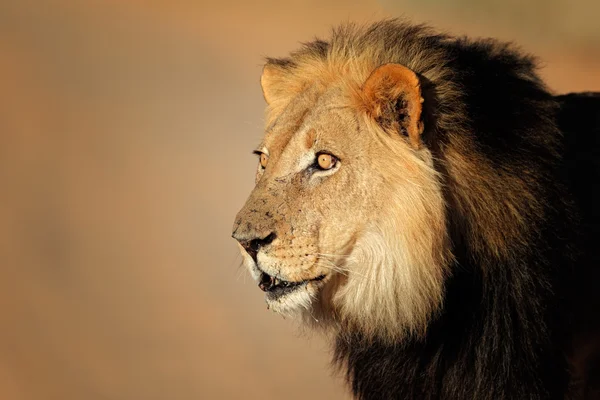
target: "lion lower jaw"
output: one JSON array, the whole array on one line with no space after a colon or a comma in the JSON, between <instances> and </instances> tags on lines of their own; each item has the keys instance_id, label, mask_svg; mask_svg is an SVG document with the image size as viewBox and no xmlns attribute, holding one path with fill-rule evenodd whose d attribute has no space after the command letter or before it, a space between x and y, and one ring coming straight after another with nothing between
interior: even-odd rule
<instances>
[{"instance_id":1,"label":"lion lower jaw","mask_svg":"<svg viewBox=\"0 0 600 400\"><path fill-rule=\"evenodd\" d=\"M301 315L305 312L311 310L314 298L316 294L314 290L309 287L310 282L298 286L293 290L277 296L270 293L265 293L265 298L268 308L273 311L286 317L296 317Z\"/></svg>"}]
</instances>

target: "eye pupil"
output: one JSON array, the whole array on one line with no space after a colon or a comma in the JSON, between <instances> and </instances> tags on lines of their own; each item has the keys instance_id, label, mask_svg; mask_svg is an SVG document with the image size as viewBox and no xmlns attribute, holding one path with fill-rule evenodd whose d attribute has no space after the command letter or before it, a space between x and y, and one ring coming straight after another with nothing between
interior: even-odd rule
<instances>
[{"instance_id":1,"label":"eye pupil","mask_svg":"<svg viewBox=\"0 0 600 400\"><path fill-rule=\"evenodd\" d=\"M332 155L328 154L320 154L317 159L318 164L321 169L326 170L331 169L335 164L336 160Z\"/></svg>"},{"instance_id":2,"label":"eye pupil","mask_svg":"<svg viewBox=\"0 0 600 400\"><path fill-rule=\"evenodd\" d=\"M260 164L262 168L266 168L268 160L268 156L266 154L262 153L261 152L260 159Z\"/></svg>"}]
</instances>

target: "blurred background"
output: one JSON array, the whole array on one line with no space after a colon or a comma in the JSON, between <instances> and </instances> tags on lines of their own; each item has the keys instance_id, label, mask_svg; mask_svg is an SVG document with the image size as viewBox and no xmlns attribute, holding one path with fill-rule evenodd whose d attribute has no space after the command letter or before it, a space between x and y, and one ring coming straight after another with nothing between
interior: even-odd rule
<instances>
[{"instance_id":1,"label":"blurred background","mask_svg":"<svg viewBox=\"0 0 600 400\"><path fill-rule=\"evenodd\" d=\"M362 22L402 15L418 22L428 22L451 33L494 37L514 41L542 59L542 74L553 91L600 90L600 3L596 1L545 0L525 2L518 0L433 0L157 1L0 0L0 398L6 400L95 399L349 399L344 383L329 369L329 349L322 339L267 311L261 293L240 266L241 258L230 235L233 218L252 188L256 159L251 153L262 134L263 103L259 81L263 56L282 56L315 36L327 36L331 26L347 20Z\"/></svg>"}]
</instances>

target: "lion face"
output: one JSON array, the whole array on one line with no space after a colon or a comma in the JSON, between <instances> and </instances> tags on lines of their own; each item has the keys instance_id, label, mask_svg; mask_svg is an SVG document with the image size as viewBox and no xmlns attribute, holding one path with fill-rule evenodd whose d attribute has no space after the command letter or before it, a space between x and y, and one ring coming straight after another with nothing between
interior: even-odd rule
<instances>
[{"instance_id":1,"label":"lion face","mask_svg":"<svg viewBox=\"0 0 600 400\"><path fill-rule=\"evenodd\" d=\"M256 186L246 204L236 218L235 234L241 236L246 263L266 294L267 303L276 311L287 313L302 308L309 308L321 288L334 279L336 275L345 273L344 261L351 253L357 239L363 231L373 210L380 207L380 200L367 194L369 186L382 184L363 171L373 167L367 151L368 140L361 132L360 124L352 110L336 105L336 95L327 95L314 103L307 94L295 100L268 130L257 152L260 156L256 177ZM309 111L306 103L312 103Z\"/></svg>"},{"instance_id":2,"label":"lion face","mask_svg":"<svg viewBox=\"0 0 600 400\"><path fill-rule=\"evenodd\" d=\"M365 84L354 89L345 81L307 84L272 115L263 140L256 152L259 156L255 188L235 220L233 236L238 240L245 264L266 295L267 304L273 310L283 314L304 314L324 325L350 324L369 334L377 334L390 339L406 333L420 331L439 304L443 290L445 247L444 207L440 188L429 151L414 144L422 128L414 119L420 116L420 96L417 83L395 75L409 70L396 68L373 74ZM389 102L394 105L392 112L396 113L398 101L390 96L401 96L405 119L388 121ZM268 101L269 84L263 74L263 90Z\"/></svg>"}]
</instances>

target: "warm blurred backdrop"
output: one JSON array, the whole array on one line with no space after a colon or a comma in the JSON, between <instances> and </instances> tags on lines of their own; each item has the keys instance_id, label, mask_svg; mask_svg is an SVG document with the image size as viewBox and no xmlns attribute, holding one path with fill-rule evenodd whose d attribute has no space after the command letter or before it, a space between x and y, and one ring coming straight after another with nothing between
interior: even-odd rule
<instances>
[{"instance_id":1,"label":"warm blurred backdrop","mask_svg":"<svg viewBox=\"0 0 600 400\"><path fill-rule=\"evenodd\" d=\"M256 159L251 153L262 133L263 100L258 82L263 55L280 56L317 35L326 36L331 26L347 20L366 22L399 14L455 33L515 40L542 59L544 77L555 92L600 88L600 4L597 0L481 1L402 0L186 1L60 1L0 0L0 400L348 399L342 380L330 371L328 348L321 339L266 311L261 293L239 265L241 260L230 234L233 218L252 188Z\"/></svg>"}]
</instances>

